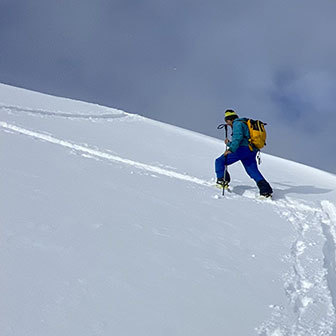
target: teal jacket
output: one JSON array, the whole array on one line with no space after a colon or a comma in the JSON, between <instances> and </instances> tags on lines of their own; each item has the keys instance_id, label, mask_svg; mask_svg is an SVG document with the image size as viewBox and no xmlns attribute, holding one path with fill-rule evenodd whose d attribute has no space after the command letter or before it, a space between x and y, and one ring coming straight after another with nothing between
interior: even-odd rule
<instances>
[{"instance_id":1,"label":"teal jacket","mask_svg":"<svg viewBox=\"0 0 336 336\"><path fill-rule=\"evenodd\" d=\"M245 118L238 118L233 121L232 131L232 137L231 141L227 144L229 150L233 153L241 146L247 146L249 145L249 141L250 135L248 127L246 123L245 122L249 119Z\"/></svg>"}]
</instances>

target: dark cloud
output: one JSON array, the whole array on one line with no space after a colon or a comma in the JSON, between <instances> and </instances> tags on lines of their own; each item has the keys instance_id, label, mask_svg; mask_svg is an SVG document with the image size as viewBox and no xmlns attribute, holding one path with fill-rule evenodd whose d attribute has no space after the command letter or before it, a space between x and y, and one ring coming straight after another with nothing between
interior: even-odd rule
<instances>
[{"instance_id":1,"label":"dark cloud","mask_svg":"<svg viewBox=\"0 0 336 336\"><path fill-rule=\"evenodd\" d=\"M336 44L333 36L336 29L335 13L336 3L331 1L295 0L290 2L276 0L258 1L142 0L100 0L92 1L60 0L8 1L0 0L0 81L48 93L85 100L116 107L214 136L220 137L216 129L226 107L236 108L240 115L249 116L267 121L270 135L267 152L335 172L336 160L332 154L336 143L333 129L336 124L335 106Z\"/></svg>"}]
</instances>

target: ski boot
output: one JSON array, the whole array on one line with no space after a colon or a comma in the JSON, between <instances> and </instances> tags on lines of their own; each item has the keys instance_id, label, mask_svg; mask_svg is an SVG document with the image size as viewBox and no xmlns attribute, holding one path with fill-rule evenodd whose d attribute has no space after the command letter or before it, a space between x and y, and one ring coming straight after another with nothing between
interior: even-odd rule
<instances>
[{"instance_id":1,"label":"ski boot","mask_svg":"<svg viewBox=\"0 0 336 336\"><path fill-rule=\"evenodd\" d=\"M272 199L272 195L273 191L269 183L264 179L262 180L257 182L258 188L259 188L260 196L261 199Z\"/></svg>"},{"instance_id":2,"label":"ski boot","mask_svg":"<svg viewBox=\"0 0 336 336\"><path fill-rule=\"evenodd\" d=\"M259 198L262 199L272 199L272 193L260 193L260 194Z\"/></svg>"},{"instance_id":3,"label":"ski boot","mask_svg":"<svg viewBox=\"0 0 336 336\"><path fill-rule=\"evenodd\" d=\"M216 185L216 186L220 188L224 188L224 190L229 190L229 182L224 180L224 178L219 178L218 180L217 178Z\"/></svg>"}]
</instances>

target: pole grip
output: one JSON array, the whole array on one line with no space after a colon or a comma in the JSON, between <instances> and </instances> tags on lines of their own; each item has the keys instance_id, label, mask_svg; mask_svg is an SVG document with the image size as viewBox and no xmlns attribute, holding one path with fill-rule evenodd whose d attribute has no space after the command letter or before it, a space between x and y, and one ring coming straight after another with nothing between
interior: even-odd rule
<instances>
[{"instance_id":1,"label":"pole grip","mask_svg":"<svg viewBox=\"0 0 336 336\"><path fill-rule=\"evenodd\" d=\"M227 126L229 125L226 124L224 125L225 129L225 139L227 139Z\"/></svg>"}]
</instances>

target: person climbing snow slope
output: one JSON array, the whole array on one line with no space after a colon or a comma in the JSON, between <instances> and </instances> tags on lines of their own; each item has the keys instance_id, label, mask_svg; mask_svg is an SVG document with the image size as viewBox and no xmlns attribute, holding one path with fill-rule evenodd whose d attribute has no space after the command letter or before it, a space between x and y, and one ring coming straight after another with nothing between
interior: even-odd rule
<instances>
[{"instance_id":1,"label":"person climbing snow slope","mask_svg":"<svg viewBox=\"0 0 336 336\"><path fill-rule=\"evenodd\" d=\"M224 188L227 188L230 181L230 175L225 167L230 165L238 161L241 161L247 173L256 183L259 189L260 195L267 198L272 196L273 191L270 185L260 172L257 165L256 158L259 149L249 142L250 136L250 132L247 124L248 118L239 118L239 117L234 110L229 109L225 111L225 121L232 129L232 138L230 142L226 137L225 142L227 149L224 154L217 158L215 162L215 170L217 177L217 181L216 183ZM225 171L225 177L223 176Z\"/></svg>"}]
</instances>

